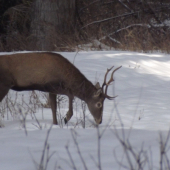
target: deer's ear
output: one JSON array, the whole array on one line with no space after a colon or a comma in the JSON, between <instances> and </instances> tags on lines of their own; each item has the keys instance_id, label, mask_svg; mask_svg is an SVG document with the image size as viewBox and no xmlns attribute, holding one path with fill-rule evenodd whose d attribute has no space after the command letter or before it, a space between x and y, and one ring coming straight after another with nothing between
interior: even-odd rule
<instances>
[{"instance_id":1,"label":"deer's ear","mask_svg":"<svg viewBox=\"0 0 170 170\"><path fill-rule=\"evenodd\" d=\"M95 86L98 90L99 89L102 87L100 87L100 83L98 81Z\"/></svg>"},{"instance_id":2,"label":"deer's ear","mask_svg":"<svg viewBox=\"0 0 170 170\"><path fill-rule=\"evenodd\" d=\"M99 96L102 92L102 89L101 88L99 89L94 93L93 97L95 97L95 98Z\"/></svg>"}]
</instances>

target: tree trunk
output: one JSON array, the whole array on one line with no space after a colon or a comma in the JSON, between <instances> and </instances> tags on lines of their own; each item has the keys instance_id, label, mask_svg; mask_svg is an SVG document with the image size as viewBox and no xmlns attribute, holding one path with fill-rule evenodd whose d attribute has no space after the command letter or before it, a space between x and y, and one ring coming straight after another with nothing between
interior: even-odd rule
<instances>
[{"instance_id":1,"label":"tree trunk","mask_svg":"<svg viewBox=\"0 0 170 170\"><path fill-rule=\"evenodd\" d=\"M75 22L75 0L36 0L33 4L33 17L31 26L34 42L37 44L35 45L36 49L34 50L48 51L55 50L55 47L57 43L57 37L62 35L62 34L66 35L71 33L72 34L73 34Z\"/></svg>"}]
</instances>

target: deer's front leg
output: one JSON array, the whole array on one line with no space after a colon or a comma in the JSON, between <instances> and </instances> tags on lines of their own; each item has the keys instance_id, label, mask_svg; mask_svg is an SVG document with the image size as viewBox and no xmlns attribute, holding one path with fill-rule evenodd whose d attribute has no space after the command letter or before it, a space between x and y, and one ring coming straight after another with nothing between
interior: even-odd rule
<instances>
[{"instance_id":1,"label":"deer's front leg","mask_svg":"<svg viewBox=\"0 0 170 170\"><path fill-rule=\"evenodd\" d=\"M51 106L53 118L53 124L57 124L56 125L58 124L57 119L56 112L57 108L56 101L56 94L49 93L50 104Z\"/></svg>"},{"instance_id":2,"label":"deer's front leg","mask_svg":"<svg viewBox=\"0 0 170 170\"><path fill-rule=\"evenodd\" d=\"M70 120L73 115L73 106L72 105L73 101L73 97L71 96L69 96L69 109L64 120L65 122L65 124Z\"/></svg>"}]
</instances>

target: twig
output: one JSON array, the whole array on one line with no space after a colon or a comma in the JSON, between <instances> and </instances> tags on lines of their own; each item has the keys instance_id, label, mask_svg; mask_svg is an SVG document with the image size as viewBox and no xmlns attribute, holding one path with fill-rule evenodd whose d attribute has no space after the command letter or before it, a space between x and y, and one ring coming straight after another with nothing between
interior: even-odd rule
<instances>
[{"instance_id":1,"label":"twig","mask_svg":"<svg viewBox=\"0 0 170 170\"><path fill-rule=\"evenodd\" d=\"M103 37L98 40L102 40L108 37L111 38L110 36L112 36L112 35L124 30L125 30L132 27L146 27L150 28L150 25L146 24L132 24L126 27L122 28L121 28ZM120 42L112 38L113 41L119 43L120 43Z\"/></svg>"},{"instance_id":2,"label":"twig","mask_svg":"<svg viewBox=\"0 0 170 170\"><path fill-rule=\"evenodd\" d=\"M75 165L74 161L69 150L69 148L68 143L65 147L70 160L74 170L78 170L77 169Z\"/></svg>"},{"instance_id":3,"label":"twig","mask_svg":"<svg viewBox=\"0 0 170 170\"><path fill-rule=\"evenodd\" d=\"M75 59L78 53L78 51L77 51L74 57L73 61L73 65L74 65Z\"/></svg>"},{"instance_id":4,"label":"twig","mask_svg":"<svg viewBox=\"0 0 170 170\"><path fill-rule=\"evenodd\" d=\"M129 11L131 12L134 11L127 6L127 5L122 2L122 0L117 0L121 5Z\"/></svg>"},{"instance_id":5,"label":"twig","mask_svg":"<svg viewBox=\"0 0 170 170\"><path fill-rule=\"evenodd\" d=\"M22 117L21 124L22 122L23 126L26 136L28 135L26 127L26 121L27 111L24 115L23 113L21 109L22 108L19 108L19 112Z\"/></svg>"},{"instance_id":6,"label":"twig","mask_svg":"<svg viewBox=\"0 0 170 170\"><path fill-rule=\"evenodd\" d=\"M42 153L41 160L39 165L38 170L47 170L47 166L51 158L54 154L56 152L51 152L53 153L49 155L49 152L50 146L48 142L48 140L50 133L51 130L53 125L51 125L47 132L47 134L44 144L44 148ZM46 157L46 161L45 159L45 155L47 155ZM45 162L45 166L44 164Z\"/></svg>"},{"instance_id":7,"label":"twig","mask_svg":"<svg viewBox=\"0 0 170 170\"><path fill-rule=\"evenodd\" d=\"M78 154L83 165L85 170L89 170L88 169L83 157L82 156L79 146L79 145L76 139L76 132L73 130L71 130L71 134L74 142L77 149Z\"/></svg>"},{"instance_id":8,"label":"twig","mask_svg":"<svg viewBox=\"0 0 170 170\"><path fill-rule=\"evenodd\" d=\"M167 136L165 140L164 141L161 132L160 135L160 170L163 170L164 168L163 169L164 165L164 161L163 161L165 158L165 162L167 165L167 169L170 170L170 166L169 159L167 155L167 146L170 136L170 131L169 131Z\"/></svg>"},{"instance_id":9,"label":"twig","mask_svg":"<svg viewBox=\"0 0 170 170\"><path fill-rule=\"evenodd\" d=\"M104 22L115 19L128 16L135 14L137 14L144 11L140 10L138 10L138 11L126 13L124 14L112 17L103 19L102 20L94 21L88 24L87 24L80 29L83 29L91 25L99 23ZM165 8L169 9L170 7L166 6L162 7L155 9L155 13L156 12L163 10L164 8L167 9ZM145 10L145 12L148 12L150 10Z\"/></svg>"}]
</instances>

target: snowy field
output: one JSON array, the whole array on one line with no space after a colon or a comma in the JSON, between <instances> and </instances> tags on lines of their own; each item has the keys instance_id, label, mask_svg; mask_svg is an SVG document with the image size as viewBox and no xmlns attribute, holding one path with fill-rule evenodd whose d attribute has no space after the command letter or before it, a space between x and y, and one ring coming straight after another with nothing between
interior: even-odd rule
<instances>
[{"instance_id":1,"label":"snowy field","mask_svg":"<svg viewBox=\"0 0 170 170\"><path fill-rule=\"evenodd\" d=\"M111 97L118 95L115 100L111 101L106 99L104 105L103 121L99 128L94 128L93 119L86 108L86 127L84 130L81 123L83 110L80 101L75 100L74 105L74 115L67 125L60 124L59 126L53 126L48 135L47 145L44 147L45 140L47 139L47 132L51 125L52 119L51 109L47 108L35 108L36 113L33 115L26 115L25 128L23 124L24 114L21 117L21 112L25 112L28 107L32 107L32 105L24 105L25 110L17 109L14 111L10 109L6 109L2 117L2 111L7 99L4 99L0 106L0 122L4 127L0 129L0 169L3 170L41 170L53 170L62 169L66 170L73 169L104 170L135 169L144 169L148 170L157 169L170 169L168 156L170 156L168 149L170 145L166 140L170 126L170 55L159 53L149 53L151 54L142 53L115 51L108 51L94 52L64 53L60 53L65 57L75 64L75 65L91 82L96 83L98 80L102 85L106 69L114 65L115 67L122 66L114 75L115 82L109 88L108 93ZM16 98L16 92L11 91L8 96L11 102L15 101L21 104L23 96L25 101L29 100L30 93L26 92L18 93ZM61 118L65 115L68 109L68 104L66 99L61 105ZM164 145L166 152L160 154L160 150ZM45 100L40 95L40 100ZM7 53L0 53L1 55Z\"/></svg>"}]
</instances>

